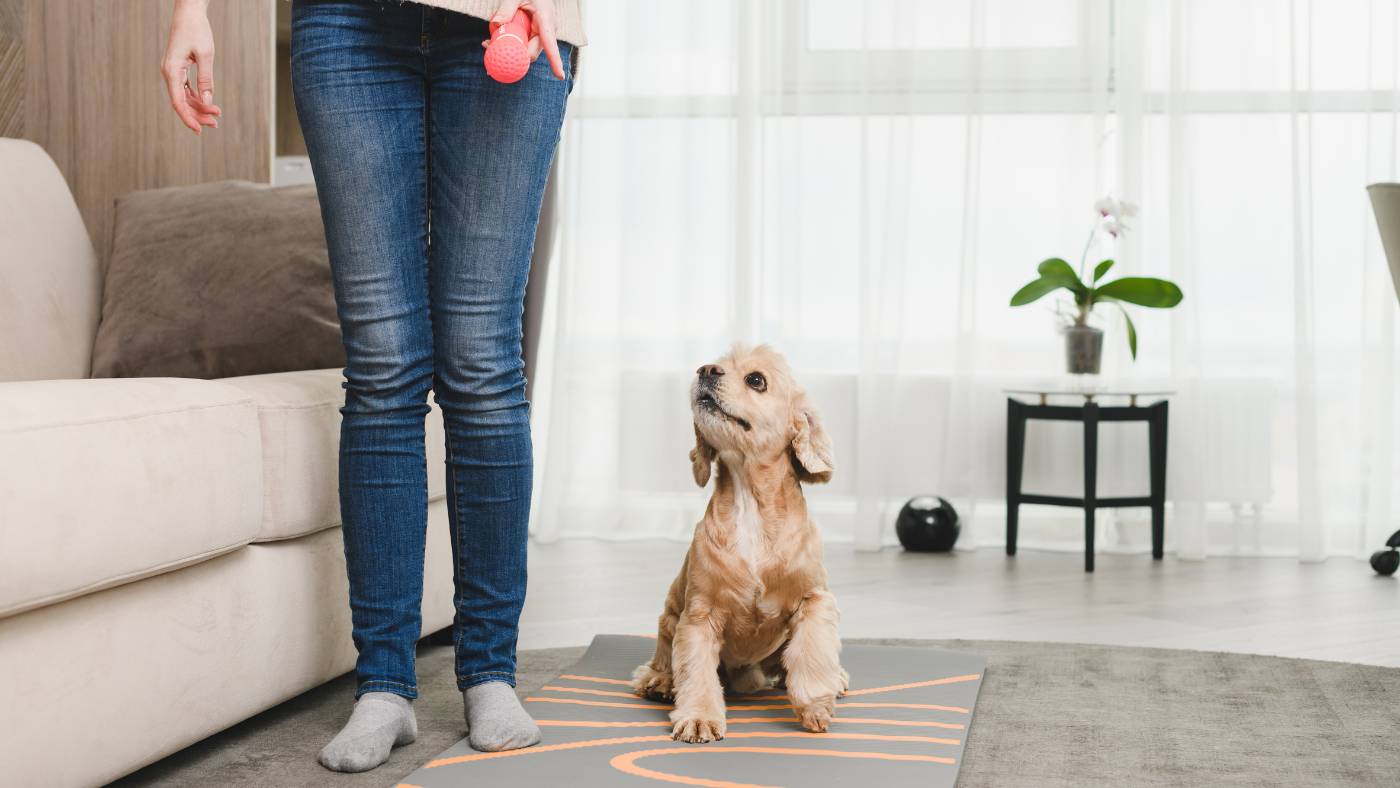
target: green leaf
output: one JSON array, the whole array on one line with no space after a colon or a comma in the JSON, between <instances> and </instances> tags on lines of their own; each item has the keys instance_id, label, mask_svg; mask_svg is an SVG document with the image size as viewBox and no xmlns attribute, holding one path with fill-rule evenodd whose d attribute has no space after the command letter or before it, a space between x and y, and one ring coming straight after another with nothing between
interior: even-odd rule
<instances>
[{"instance_id":1,"label":"green leaf","mask_svg":"<svg viewBox=\"0 0 1400 788\"><path fill-rule=\"evenodd\" d=\"M1182 290L1172 282L1160 279L1147 277L1124 277L1096 288L1096 293L1103 298L1109 298L1149 308L1171 308L1180 303L1183 298Z\"/></svg>"},{"instance_id":2,"label":"green leaf","mask_svg":"<svg viewBox=\"0 0 1400 788\"><path fill-rule=\"evenodd\" d=\"M1072 267L1065 260L1058 258L1051 258L1039 263L1038 272L1043 280L1050 280L1077 293L1087 290Z\"/></svg>"},{"instance_id":3,"label":"green leaf","mask_svg":"<svg viewBox=\"0 0 1400 788\"><path fill-rule=\"evenodd\" d=\"M1125 307L1120 303L1117 304L1122 314L1126 324L1128 341L1132 358L1135 362L1137 351L1137 335L1135 326Z\"/></svg>"},{"instance_id":4,"label":"green leaf","mask_svg":"<svg viewBox=\"0 0 1400 788\"><path fill-rule=\"evenodd\" d=\"M1114 266L1114 260L1108 259L1099 263L1095 268L1093 275L1093 282L1096 283Z\"/></svg>"},{"instance_id":5,"label":"green leaf","mask_svg":"<svg viewBox=\"0 0 1400 788\"><path fill-rule=\"evenodd\" d=\"M1034 280L1023 287L1013 295L1010 302L1010 306L1019 306L1028 304L1063 286L1060 282L1042 278Z\"/></svg>"}]
</instances>

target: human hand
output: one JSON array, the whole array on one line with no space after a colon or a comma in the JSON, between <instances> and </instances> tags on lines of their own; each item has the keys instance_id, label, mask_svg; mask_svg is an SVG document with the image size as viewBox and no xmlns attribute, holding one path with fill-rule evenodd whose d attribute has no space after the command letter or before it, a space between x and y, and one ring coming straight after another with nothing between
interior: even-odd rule
<instances>
[{"instance_id":1,"label":"human hand","mask_svg":"<svg viewBox=\"0 0 1400 788\"><path fill-rule=\"evenodd\" d=\"M527 10L531 19L531 36L527 43L530 60L533 63L543 51L547 55L553 74L560 80L566 79L555 33L557 17L554 0L502 0L491 20L492 29L511 20L518 9ZM483 46L487 45L490 41L483 41Z\"/></svg>"},{"instance_id":2,"label":"human hand","mask_svg":"<svg viewBox=\"0 0 1400 788\"><path fill-rule=\"evenodd\" d=\"M166 51L161 63L160 69L168 90L172 108L183 123L198 135L205 126L217 128L221 110L213 101L214 79L214 40L207 14L208 0L175 0L174 13ZM197 69L197 90L191 87L188 80L188 67L193 64Z\"/></svg>"}]
</instances>

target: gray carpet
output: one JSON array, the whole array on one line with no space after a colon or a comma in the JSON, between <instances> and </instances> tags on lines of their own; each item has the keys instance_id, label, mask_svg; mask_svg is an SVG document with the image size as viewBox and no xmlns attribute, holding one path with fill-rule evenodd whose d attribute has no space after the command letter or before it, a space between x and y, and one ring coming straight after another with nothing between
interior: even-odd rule
<instances>
[{"instance_id":1,"label":"gray carpet","mask_svg":"<svg viewBox=\"0 0 1400 788\"><path fill-rule=\"evenodd\" d=\"M933 645L987 656L989 662L961 772L960 786L1209 785L1400 785L1400 669L1220 653L1023 642L878 640L861 642L895 645ZM398 749L382 768L362 775L333 775L316 764L315 754L346 718L354 684L346 675L123 779L118 785L390 786L464 736L459 693L454 692L450 648L426 645L420 650L419 673L423 694L417 704L420 735L416 744ZM582 647L522 652L519 690L532 692L582 655Z\"/></svg>"}]
</instances>

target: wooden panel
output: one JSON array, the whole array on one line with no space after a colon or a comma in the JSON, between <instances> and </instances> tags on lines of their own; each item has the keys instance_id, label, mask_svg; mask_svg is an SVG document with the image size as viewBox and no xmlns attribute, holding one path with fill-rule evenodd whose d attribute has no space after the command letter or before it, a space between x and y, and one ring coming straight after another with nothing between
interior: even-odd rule
<instances>
[{"instance_id":1,"label":"wooden panel","mask_svg":"<svg viewBox=\"0 0 1400 788\"><path fill-rule=\"evenodd\" d=\"M273 51L275 35L274 0L227 0L211 3L209 12L216 43L216 99L224 111L219 127L198 137L185 128L172 111L159 70L173 11L172 0L28 0L25 47L25 136L41 144L55 160L71 186L101 259L105 262L109 249L114 198L131 191L225 179L270 180L272 168Z\"/></svg>"},{"instance_id":2,"label":"wooden panel","mask_svg":"<svg viewBox=\"0 0 1400 788\"><path fill-rule=\"evenodd\" d=\"M307 149L294 104L290 74L290 48L289 44L279 42L276 49L276 156L307 156Z\"/></svg>"},{"instance_id":3,"label":"wooden panel","mask_svg":"<svg viewBox=\"0 0 1400 788\"><path fill-rule=\"evenodd\" d=\"M24 76L23 40L24 36L25 0L0 0L0 137L22 137L23 120Z\"/></svg>"}]
</instances>

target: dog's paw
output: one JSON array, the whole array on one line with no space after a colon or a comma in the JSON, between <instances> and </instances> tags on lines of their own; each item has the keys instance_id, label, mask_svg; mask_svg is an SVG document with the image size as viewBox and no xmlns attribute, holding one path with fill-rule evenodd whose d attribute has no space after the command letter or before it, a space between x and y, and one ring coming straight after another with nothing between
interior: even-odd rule
<instances>
[{"instance_id":1,"label":"dog's paw","mask_svg":"<svg viewBox=\"0 0 1400 788\"><path fill-rule=\"evenodd\" d=\"M828 730L834 711L834 697L828 696L817 700L798 710L801 726L806 730L822 734Z\"/></svg>"},{"instance_id":2,"label":"dog's paw","mask_svg":"<svg viewBox=\"0 0 1400 788\"><path fill-rule=\"evenodd\" d=\"M849 689L850 685L850 677L848 672L844 668L840 668L840 675L841 679L840 686L840 690L837 697L844 696Z\"/></svg>"},{"instance_id":3,"label":"dog's paw","mask_svg":"<svg viewBox=\"0 0 1400 788\"><path fill-rule=\"evenodd\" d=\"M643 664L634 671L632 685L633 692L641 697L663 700L672 699L674 695L673 678L671 673L658 671L652 668L650 664Z\"/></svg>"},{"instance_id":4,"label":"dog's paw","mask_svg":"<svg viewBox=\"0 0 1400 788\"><path fill-rule=\"evenodd\" d=\"M721 740L725 737L726 727L724 719L705 719L697 716L684 715L674 718L672 736L675 740L693 743L704 743Z\"/></svg>"}]
</instances>

